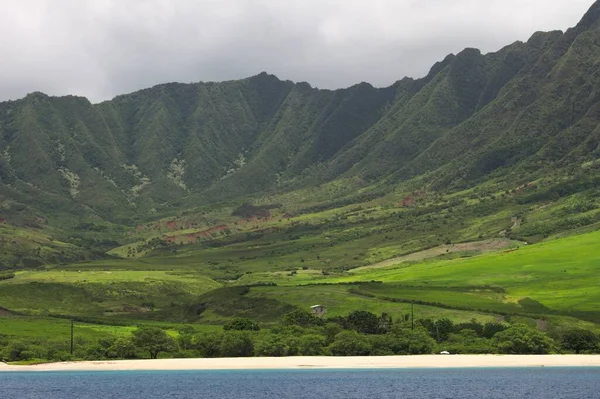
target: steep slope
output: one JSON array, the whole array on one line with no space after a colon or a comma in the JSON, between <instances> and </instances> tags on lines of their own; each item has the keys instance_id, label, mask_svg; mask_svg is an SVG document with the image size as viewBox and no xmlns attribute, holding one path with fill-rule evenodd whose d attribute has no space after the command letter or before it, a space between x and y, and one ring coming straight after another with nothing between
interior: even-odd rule
<instances>
[{"instance_id":1,"label":"steep slope","mask_svg":"<svg viewBox=\"0 0 600 399\"><path fill-rule=\"evenodd\" d=\"M500 190L552 174L559 179L570 174L595 170L600 152L598 73L600 54L600 2L596 2L578 25L566 32L536 33L527 43L516 42L497 52L483 55L477 49L467 49L436 64L425 78L415 80L406 78L387 88L375 88L366 83L335 91L314 89L306 83L292 83L264 73L244 80L217 83L165 84L96 104L74 96L55 98L36 92L20 100L0 103L0 194L5 203L28 207L55 221L69 222L69 217L111 221L128 224L181 210L192 205L242 199L270 192L284 192L340 180L359 179L361 186L383 194L407 183L407 188L424 186L443 191L468 188L486 182L497 182Z\"/></svg>"},{"instance_id":2,"label":"steep slope","mask_svg":"<svg viewBox=\"0 0 600 399\"><path fill-rule=\"evenodd\" d=\"M566 168L568 174L577 173L583 163L595 162L599 155L598 114L600 97L596 91L599 86L598 63L600 59L600 4L596 2L578 26L563 34L559 32L535 34L524 47L527 51L528 59L513 78L504 85L495 99L462 124L448 131L427 150L420 154L410 165L395 174L399 178L406 178L437 169L436 176L433 180L437 187L462 187L471 186L489 177L494 172L495 177L503 176L506 180L525 181L537 178Z\"/></svg>"}]
</instances>

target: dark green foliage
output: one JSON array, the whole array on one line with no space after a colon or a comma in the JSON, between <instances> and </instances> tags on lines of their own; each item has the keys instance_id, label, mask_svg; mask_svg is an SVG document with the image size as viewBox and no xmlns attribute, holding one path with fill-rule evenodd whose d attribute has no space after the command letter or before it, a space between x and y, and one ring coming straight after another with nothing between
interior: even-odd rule
<instances>
[{"instance_id":1,"label":"dark green foliage","mask_svg":"<svg viewBox=\"0 0 600 399\"><path fill-rule=\"evenodd\" d=\"M263 218L268 218L270 214L269 210L272 209L281 207L281 204L273 204L257 206L253 205L249 203L244 203L234 210L232 214L234 216L238 216L244 218L256 217Z\"/></svg>"},{"instance_id":2,"label":"dark green foliage","mask_svg":"<svg viewBox=\"0 0 600 399\"><path fill-rule=\"evenodd\" d=\"M570 351L574 351L577 355L578 354L584 351L590 351L596 349L599 339L597 335L591 331L586 330L577 328L566 331L563 335L561 341L562 347Z\"/></svg>"},{"instance_id":3,"label":"dark green foliage","mask_svg":"<svg viewBox=\"0 0 600 399\"><path fill-rule=\"evenodd\" d=\"M395 347L393 347L395 354L404 355L431 354L433 350L435 342L427 333L424 329L416 328L414 330L400 327L401 326L396 326L392 333L395 338Z\"/></svg>"},{"instance_id":4,"label":"dark green foliage","mask_svg":"<svg viewBox=\"0 0 600 399\"><path fill-rule=\"evenodd\" d=\"M366 334L383 334L390 331L392 327L392 320L390 316L384 313L380 316L367 311L354 311L344 318L341 321L344 327L348 329L352 329L358 332Z\"/></svg>"},{"instance_id":5,"label":"dark green foliage","mask_svg":"<svg viewBox=\"0 0 600 399\"><path fill-rule=\"evenodd\" d=\"M299 354L300 346L300 339L290 335L284 334L271 334L260 338L257 343L255 349L255 355L258 356L276 357L289 356L295 356Z\"/></svg>"},{"instance_id":6,"label":"dark green foliage","mask_svg":"<svg viewBox=\"0 0 600 399\"><path fill-rule=\"evenodd\" d=\"M221 350L221 345L223 338L223 333L204 333L196 336L193 342L194 348L199 351L202 357L208 358L212 358L219 357Z\"/></svg>"},{"instance_id":7,"label":"dark green foliage","mask_svg":"<svg viewBox=\"0 0 600 399\"><path fill-rule=\"evenodd\" d=\"M2 360L7 361L17 361L28 360L32 358L33 356L25 343L17 341L13 341L4 347L2 354L1 353Z\"/></svg>"},{"instance_id":8,"label":"dark green foliage","mask_svg":"<svg viewBox=\"0 0 600 399\"><path fill-rule=\"evenodd\" d=\"M220 345L220 351L219 353L221 357L249 357L254 355L254 345L252 340L248 333L239 331L229 331L224 333Z\"/></svg>"},{"instance_id":9,"label":"dark green foliage","mask_svg":"<svg viewBox=\"0 0 600 399\"><path fill-rule=\"evenodd\" d=\"M372 350L372 346L367 337L354 331L343 331L335 336L333 343L329 345L329 349L334 356L366 356L370 354Z\"/></svg>"},{"instance_id":10,"label":"dark green foliage","mask_svg":"<svg viewBox=\"0 0 600 399\"><path fill-rule=\"evenodd\" d=\"M243 318L235 318L223 326L223 328L226 331L230 330L245 331L257 331L261 329L258 324L249 319Z\"/></svg>"},{"instance_id":11,"label":"dark green foliage","mask_svg":"<svg viewBox=\"0 0 600 399\"><path fill-rule=\"evenodd\" d=\"M135 345L130 337L119 337L114 340L112 347L112 354L114 354L115 358L124 359L132 359L136 358Z\"/></svg>"},{"instance_id":12,"label":"dark green foliage","mask_svg":"<svg viewBox=\"0 0 600 399\"><path fill-rule=\"evenodd\" d=\"M283 316L282 323L286 325L294 325L303 327L307 327L320 326L324 325L324 321L316 316L308 312L301 310L295 310Z\"/></svg>"},{"instance_id":13,"label":"dark green foliage","mask_svg":"<svg viewBox=\"0 0 600 399\"><path fill-rule=\"evenodd\" d=\"M454 323L450 320L445 318L435 321L428 319L419 320L420 324L427 329L428 333L433 337L439 342L446 341L451 333L455 331Z\"/></svg>"},{"instance_id":14,"label":"dark green foliage","mask_svg":"<svg viewBox=\"0 0 600 399\"><path fill-rule=\"evenodd\" d=\"M174 339L168 336L164 330L156 327L141 327L133 332L133 337L132 339L133 345L141 350L148 352L151 359L156 359L161 352L172 352L177 349L177 345Z\"/></svg>"},{"instance_id":15,"label":"dark green foliage","mask_svg":"<svg viewBox=\"0 0 600 399\"><path fill-rule=\"evenodd\" d=\"M497 350L490 339L483 338L476 331L469 329L464 329L459 332L450 334L447 341L439 346L453 354L486 354L493 353Z\"/></svg>"},{"instance_id":16,"label":"dark green foliage","mask_svg":"<svg viewBox=\"0 0 600 399\"><path fill-rule=\"evenodd\" d=\"M491 338L497 333L503 331L508 328L506 325L498 323L493 323L489 322L484 325L483 330L481 335L486 338Z\"/></svg>"},{"instance_id":17,"label":"dark green foliage","mask_svg":"<svg viewBox=\"0 0 600 399\"><path fill-rule=\"evenodd\" d=\"M518 324L494 335L494 339L496 344L497 349L500 353L509 354L547 354L552 352L555 347L555 343L551 338L536 330L532 329L525 325Z\"/></svg>"},{"instance_id":18,"label":"dark green foliage","mask_svg":"<svg viewBox=\"0 0 600 399\"><path fill-rule=\"evenodd\" d=\"M326 353L327 340L324 336L316 334L307 334L300 337L298 344L299 354L303 356L314 356L325 355Z\"/></svg>"},{"instance_id":19,"label":"dark green foliage","mask_svg":"<svg viewBox=\"0 0 600 399\"><path fill-rule=\"evenodd\" d=\"M358 332L368 334L376 334L380 332L380 321L376 314L366 311L354 311L348 315L345 319L345 328L352 329Z\"/></svg>"}]
</instances>

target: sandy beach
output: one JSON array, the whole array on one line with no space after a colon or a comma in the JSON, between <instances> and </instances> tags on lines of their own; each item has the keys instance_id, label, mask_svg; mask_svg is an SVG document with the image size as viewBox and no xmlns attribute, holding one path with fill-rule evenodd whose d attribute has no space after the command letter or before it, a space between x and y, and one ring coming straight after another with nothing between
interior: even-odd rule
<instances>
[{"instance_id":1,"label":"sandy beach","mask_svg":"<svg viewBox=\"0 0 600 399\"><path fill-rule=\"evenodd\" d=\"M418 356L356 357L295 357L273 358L229 358L207 359L176 359L93 361L51 363L37 365L19 366L0 363L0 371L111 371L144 370L244 370L275 369L356 369L399 368L459 368L482 367L600 367L600 355L529 355L525 356L517 355L424 355Z\"/></svg>"}]
</instances>

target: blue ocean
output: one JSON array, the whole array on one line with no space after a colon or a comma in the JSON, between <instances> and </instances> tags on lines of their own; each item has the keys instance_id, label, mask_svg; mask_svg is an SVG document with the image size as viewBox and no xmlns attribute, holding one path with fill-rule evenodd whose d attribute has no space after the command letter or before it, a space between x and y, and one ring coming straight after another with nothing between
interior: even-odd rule
<instances>
[{"instance_id":1,"label":"blue ocean","mask_svg":"<svg viewBox=\"0 0 600 399\"><path fill-rule=\"evenodd\" d=\"M353 398L470 399L496 398L501 399L550 399L555 398L600 399L600 368L521 368L517 369L455 369L341 370L247 371L162 371L140 372L20 372L0 373L0 399L21 398L60 399L73 398L220 398L229 399L332 398L349 399Z\"/></svg>"}]
</instances>

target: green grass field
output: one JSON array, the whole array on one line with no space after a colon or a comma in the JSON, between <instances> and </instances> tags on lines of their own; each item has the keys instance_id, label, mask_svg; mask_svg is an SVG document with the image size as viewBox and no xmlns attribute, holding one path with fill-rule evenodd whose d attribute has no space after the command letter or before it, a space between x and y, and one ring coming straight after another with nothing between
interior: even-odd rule
<instances>
[{"instance_id":1,"label":"green grass field","mask_svg":"<svg viewBox=\"0 0 600 399\"><path fill-rule=\"evenodd\" d=\"M0 281L0 307L29 317L29 331L53 331L43 327L54 316L73 317L89 322L85 328L93 330L94 323L117 324L115 334L125 325L131 326L141 323L163 323L166 328L190 322L199 328L216 328L234 317L248 317L269 326L289 310L319 303L327 306L329 316L340 316L355 310L390 313L396 319L405 317L410 301L417 304L417 318L449 318L456 321L478 320L482 321L521 320L534 325L543 319L552 328L578 324L595 330L600 324L600 313L596 308L600 295L595 279L600 263L600 253L597 249L600 233L594 226L583 226L574 231L577 235L560 235L533 245L499 236L499 232L515 226L515 207L502 198L485 201L466 191L444 199L426 199L416 208L397 207L392 196L360 207L355 205L295 215L292 222L279 216L249 225L239 225L226 209L198 219L164 219L135 232L126 245L111 252L123 255L146 240L170 234L184 237L194 229L167 230L166 223L175 222L182 226L197 220L197 230L220 224L232 225L231 232L195 244L170 246L136 254L132 257L49 265L44 268L16 271L14 277ZM549 221L558 212L569 208L572 200L561 200L547 207L529 209L528 214L534 224ZM254 286L242 296L218 288L233 288L247 285ZM23 322L4 318L4 325L12 324L17 331ZM105 324L98 324L97 332L105 331ZM32 323L32 317L40 317L39 324ZM190 309L203 309L195 314Z\"/></svg>"},{"instance_id":2,"label":"green grass field","mask_svg":"<svg viewBox=\"0 0 600 399\"><path fill-rule=\"evenodd\" d=\"M291 287L253 287L248 295L252 298L264 298L275 299L295 306L299 308L306 308L311 305L322 304L327 306L328 310L327 316L343 316L355 310L366 310L377 314L386 313L390 314L395 320L399 320L410 312L411 305L407 303L396 303L379 298L374 298L353 293L350 287L345 285L312 285L314 286ZM416 305L416 319L427 318L437 319L446 317L461 322L477 319L482 322L496 321L501 317L490 313L449 309L423 305Z\"/></svg>"},{"instance_id":3,"label":"green grass field","mask_svg":"<svg viewBox=\"0 0 600 399\"><path fill-rule=\"evenodd\" d=\"M573 316L596 322L600 322L600 311L596 308L600 298L600 286L596 283L600 262L600 252L598 248L600 231L586 234L550 241L514 250L468 258L443 261L432 261L409 265L402 264L381 269L367 269L336 276L317 276L302 272L293 277L289 276L284 280L275 280L280 284L298 284L380 281L384 284L367 284L361 286L361 291L382 297L437 303L459 308L467 308L506 313L524 313Z\"/></svg>"}]
</instances>

